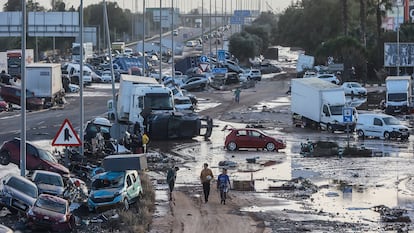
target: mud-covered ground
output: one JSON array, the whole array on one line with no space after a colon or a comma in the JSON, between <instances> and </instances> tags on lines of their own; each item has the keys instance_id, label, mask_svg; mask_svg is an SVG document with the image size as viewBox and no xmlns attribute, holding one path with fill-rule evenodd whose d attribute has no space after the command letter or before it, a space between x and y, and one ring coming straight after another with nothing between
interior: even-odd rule
<instances>
[{"instance_id":1,"label":"mud-covered ground","mask_svg":"<svg viewBox=\"0 0 414 233\"><path fill-rule=\"evenodd\" d=\"M167 203L165 196L166 185L158 185L158 206L151 232L338 232L410 232L414 226L409 222L412 218L413 184L412 173L414 166L412 159L414 142L384 141L377 139L360 140L353 135L348 138L351 146L364 146L373 150L372 156L364 157L305 157L300 154L300 143L307 139L336 141L343 147L349 142L345 133L330 133L292 127L290 112L290 98L286 93L289 86L289 81L294 75L288 71L286 74L268 75L253 88L242 90L240 104L234 104L231 90L210 90L206 92L195 93L200 100L200 113L214 118L216 127L209 142L199 138L186 143L171 142L161 145L153 144L154 147L171 148L166 153L175 158L181 169L178 174L174 203ZM263 130L287 141L287 148L278 152L247 151L227 152L223 147L225 135L229 131L222 130L225 126L244 127L248 124L263 127ZM202 189L199 183L199 175L203 163L208 161L215 175L220 174L219 162L225 160L235 162L235 166L229 168L230 178L234 181L253 181L255 191L230 190L230 202L225 207L219 203L217 190L212 186L212 199L207 203L202 202ZM246 158L258 158L255 164L246 163ZM369 91L376 92L382 88L368 87ZM157 174L159 179L163 179L163 174Z\"/></svg>"}]
</instances>

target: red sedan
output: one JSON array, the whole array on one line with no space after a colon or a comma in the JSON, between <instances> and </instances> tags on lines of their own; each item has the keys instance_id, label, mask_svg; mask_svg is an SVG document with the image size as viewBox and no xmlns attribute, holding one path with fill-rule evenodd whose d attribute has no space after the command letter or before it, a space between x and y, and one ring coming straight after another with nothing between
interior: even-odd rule
<instances>
[{"instance_id":1,"label":"red sedan","mask_svg":"<svg viewBox=\"0 0 414 233\"><path fill-rule=\"evenodd\" d=\"M240 148L248 148L265 149L268 151L276 151L286 148L286 144L283 140L272 137L257 129L246 128L244 129L231 129L229 134L226 137L225 142L225 146L227 150L232 151L238 150Z\"/></svg>"},{"instance_id":2,"label":"red sedan","mask_svg":"<svg viewBox=\"0 0 414 233\"><path fill-rule=\"evenodd\" d=\"M32 206L27 213L27 217L29 226L33 228L39 228L51 230L54 232L71 231L75 228L75 219L74 215L70 211L69 202L65 199L47 194L41 194L38 198L33 206Z\"/></svg>"}]
</instances>

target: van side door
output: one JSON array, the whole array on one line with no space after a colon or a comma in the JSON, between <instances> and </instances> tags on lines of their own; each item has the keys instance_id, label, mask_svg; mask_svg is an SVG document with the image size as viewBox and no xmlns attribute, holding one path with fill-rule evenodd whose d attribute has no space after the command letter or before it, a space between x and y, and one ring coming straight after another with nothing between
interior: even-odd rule
<instances>
[{"instance_id":1,"label":"van side door","mask_svg":"<svg viewBox=\"0 0 414 233\"><path fill-rule=\"evenodd\" d=\"M371 127L370 131L372 131L373 135L371 136L378 137L382 137L383 133L383 123L382 119L378 118L379 117L374 117L373 120L373 125Z\"/></svg>"}]
</instances>

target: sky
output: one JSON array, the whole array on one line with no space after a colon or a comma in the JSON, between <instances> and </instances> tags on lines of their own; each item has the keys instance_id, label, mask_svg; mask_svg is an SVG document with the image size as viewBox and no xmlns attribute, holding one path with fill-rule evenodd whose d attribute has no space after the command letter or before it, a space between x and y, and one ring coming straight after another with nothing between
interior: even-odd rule
<instances>
[{"instance_id":1,"label":"sky","mask_svg":"<svg viewBox=\"0 0 414 233\"><path fill-rule=\"evenodd\" d=\"M227 13L231 11L230 9L251 10L259 10L266 11L271 10L268 6L272 8L274 13L278 13L281 12L291 4L291 0L173 0L162 0L162 7L170 7L172 2L174 2L175 7L179 7L181 12L187 12L193 9L197 8L201 8L202 3L204 3L204 9L208 10L210 7L210 1L212 5L212 12L215 8L215 3L217 3L217 11L221 13L222 8L227 9ZM107 0L107 2L118 2L118 5L122 8L126 8L131 10L134 12L142 12L143 0ZM159 7L160 0L145 0L146 7ZM66 4L68 8L73 5L76 9L80 4L80 0L63 0ZM36 2L50 10L51 2L52 0L32 0ZM84 7L91 4L97 4L103 0L83 0ZM1 6L2 7L7 0L0 0Z\"/></svg>"}]
</instances>

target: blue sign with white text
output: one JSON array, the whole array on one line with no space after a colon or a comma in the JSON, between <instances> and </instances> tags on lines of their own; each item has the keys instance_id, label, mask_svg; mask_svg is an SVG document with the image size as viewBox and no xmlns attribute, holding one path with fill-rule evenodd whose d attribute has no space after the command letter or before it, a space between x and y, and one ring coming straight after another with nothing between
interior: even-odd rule
<instances>
[{"instance_id":1,"label":"blue sign with white text","mask_svg":"<svg viewBox=\"0 0 414 233\"><path fill-rule=\"evenodd\" d=\"M213 68L212 71L213 73L218 74L225 74L229 71L228 70L227 68Z\"/></svg>"},{"instance_id":2,"label":"blue sign with white text","mask_svg":"<svg viewBox=\"0 0 414 233\"><path fill-rule=\"evenodd\" d=\"M349 123L353 121L353 117L352 112L353 114L353 109L351 108L343 108L343 122L345 123Z\"/></svg>"},{"instance_id":3,"label":"blue sign with white text","mask_svg":"<svg viewBox=\"0 0 414 233\"><path fill-rule=\"evenodd\" d=\"M217 54L218 61L223 62L225 61L226 57L225 50L219 50L218 49Z\"/></svg>"}]
</instances>

